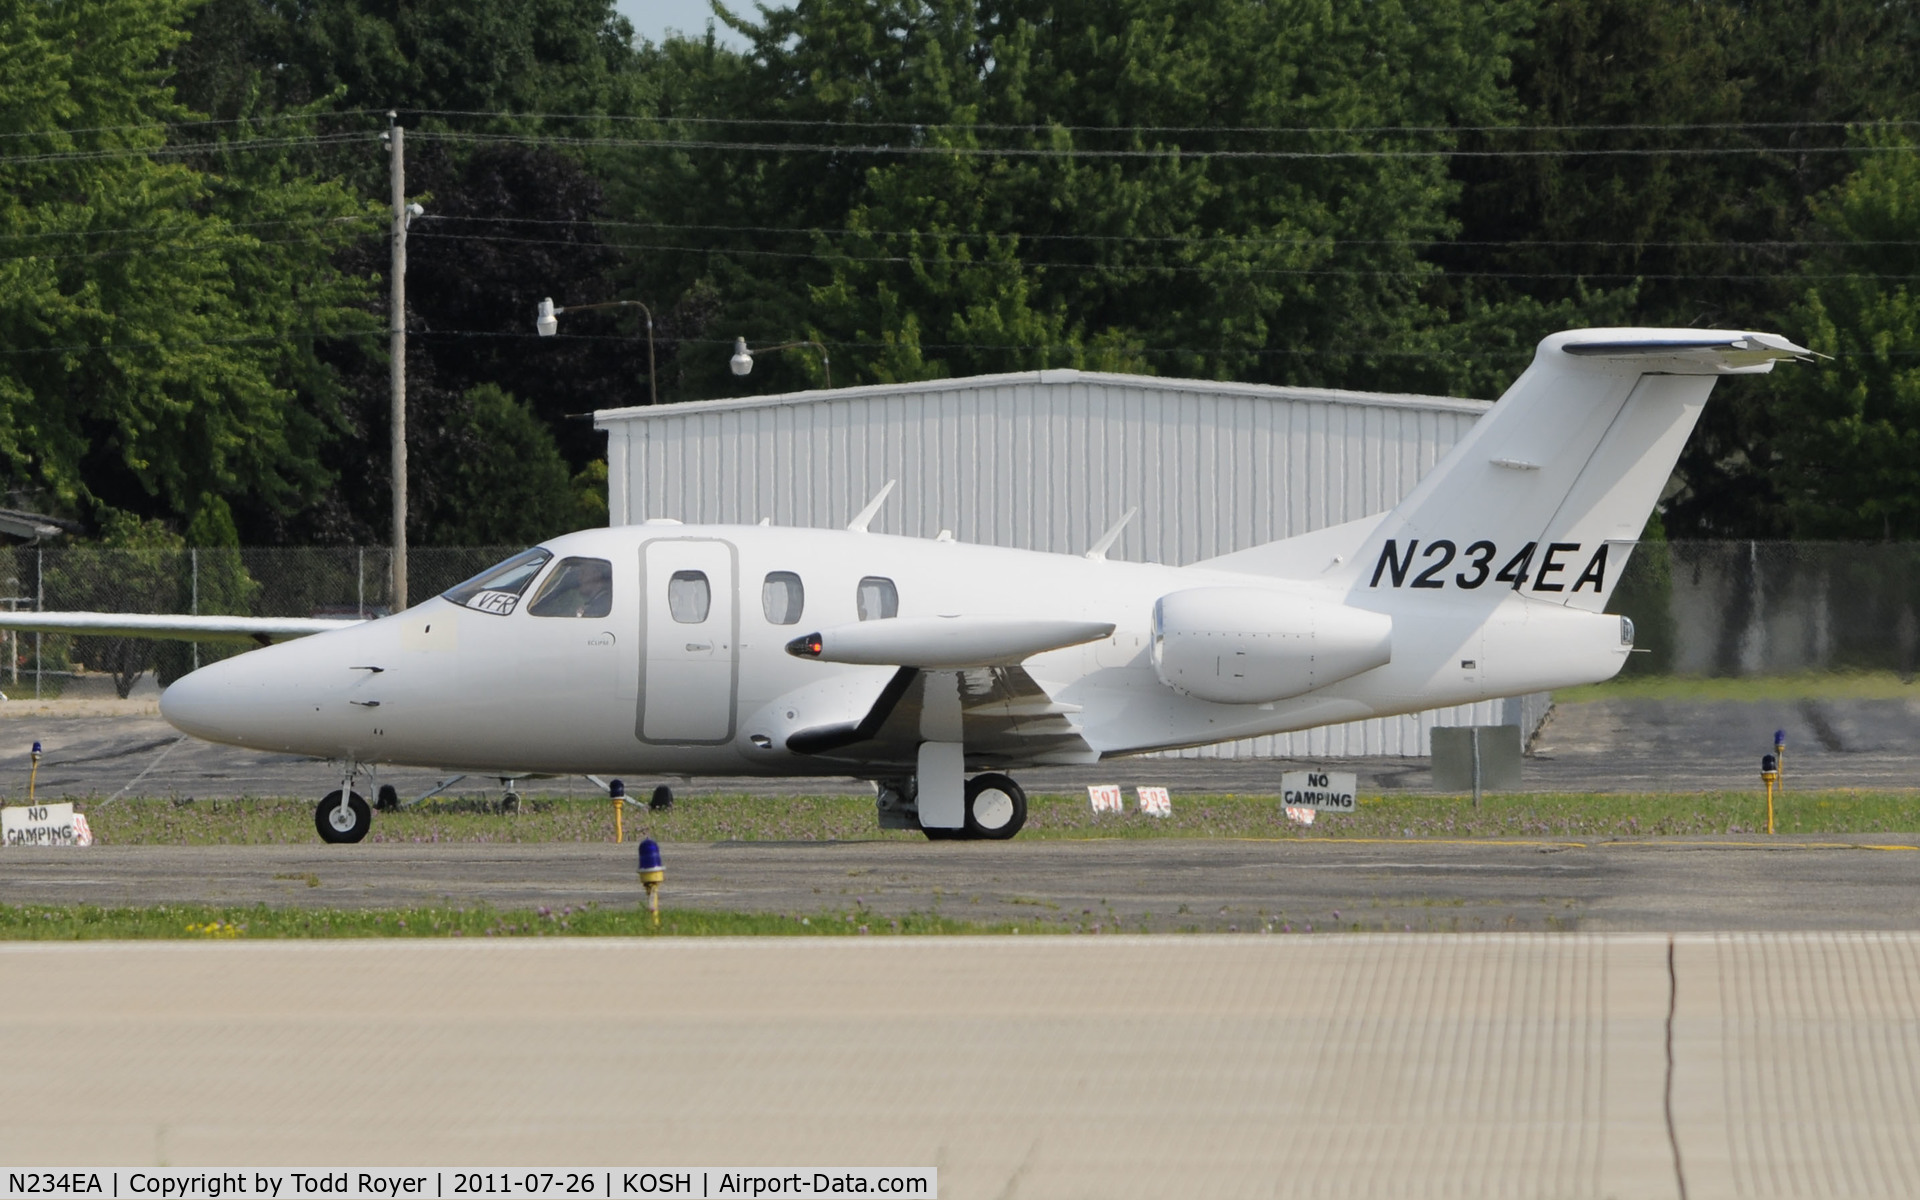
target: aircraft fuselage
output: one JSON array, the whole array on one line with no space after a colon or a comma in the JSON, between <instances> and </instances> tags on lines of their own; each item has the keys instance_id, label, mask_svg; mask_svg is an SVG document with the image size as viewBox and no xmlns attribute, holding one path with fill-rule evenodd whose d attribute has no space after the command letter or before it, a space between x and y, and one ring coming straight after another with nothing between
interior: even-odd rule
<instances>
[{"instance_id":1,"label":"aircraft fuselage","mask_svg":"<svg viewBox=\"0 0 1920 1200\"><path fill-rule=\"evenodd\" d=\"M899 775L902 764L876 760L869 770L790 749L786 739L800 731L861 721L898 668L809 660L786 649L797 636L872 619L1005 616L1111 623L1112 636L1031 656L1022 665L1085 740L1082 750L997 751L986 765L1013 767L1195 745L1598 681L1616 674L1628 651L1618 618L1573 609L1504 586L1412 592L1341 575L1339 583L1115 561L840 530L646 524L573 533L542 544L548 555L514 596L485 591L461 604L440 596L383 619L246 653L199 670L167 689L161 711L179 729L211 741L320 757L502 774ZM1254 589L1282 604L1313 602L1385 614L1392 620L1391 661L1298 695L1265 703L1215 703L1165 684L1152 661L1156 601L1199 588ZM606 563L611 597L553 596L564 563Z\"/></svg>"}]
</instances>

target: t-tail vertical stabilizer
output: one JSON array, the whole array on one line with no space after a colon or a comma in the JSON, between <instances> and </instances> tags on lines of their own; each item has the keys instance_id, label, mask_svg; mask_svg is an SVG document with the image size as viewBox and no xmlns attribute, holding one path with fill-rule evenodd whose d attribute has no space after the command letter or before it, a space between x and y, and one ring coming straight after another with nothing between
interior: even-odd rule
<instances>
[{"instance_id":1,"label":"t-tail vertical stabilizer","mask_svg":"<svg viewBox=\"0 0 1920 1200\"><path fill-rule=\"evenodd\" d=\"M1324 579L1346 578L1357 591L1401 590L1498 593L1501 588L1592 612L1603 609L1718 376L1768 373L1775 362L1809 353L1775 334L1679 329L1615 328L1560 332L1541 341L1532 364L1454 449L1331 570L1327 556L1312 547L1312 574ZM1291 555L1288 541L1210 561L1207 565L1253 571L1269 570Z\"/></svg>"}]
</instances>

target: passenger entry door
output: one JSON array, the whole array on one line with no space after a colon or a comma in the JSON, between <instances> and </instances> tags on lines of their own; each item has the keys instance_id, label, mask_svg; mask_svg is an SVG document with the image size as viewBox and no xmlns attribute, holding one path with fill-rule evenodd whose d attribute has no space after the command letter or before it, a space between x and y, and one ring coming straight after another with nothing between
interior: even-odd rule
<instances>
[{"instance_id":1,"label":"passenger entry door","mask_svg":"<svg viewBox=\"0 0 1920 1200\"><path fill-rule=\"evenodd\" d=\"M638 738L649 743L720 744L732 740L737 679L738 616L736 598L737 554L729 542L704 539L655 539L642 547L642 575L644 596Z\"/></svg>"}]
</instances>

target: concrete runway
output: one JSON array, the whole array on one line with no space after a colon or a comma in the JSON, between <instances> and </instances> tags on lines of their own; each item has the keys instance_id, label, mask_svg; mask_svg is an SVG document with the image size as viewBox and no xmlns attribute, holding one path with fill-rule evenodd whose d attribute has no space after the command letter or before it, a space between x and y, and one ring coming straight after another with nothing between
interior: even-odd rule
<instances>
[{"instance_id":1,"label":"concrete runway","mask_svg":"<svg viewBox=\"0 0 1920 1200\"><path fill-rule=\"evenodd\" d=\"M1920 930L1920 836L1874 835L1853 837L1703 838L1580 842L1339 840L1221 841L1186 839L937 844L904 842L670 844L665 849L668 907L800 915L852 914L858 923L926 912L980 922L1124 931L1571 931L1715 931ZM0 903L140 905L158 903L311 907L635 905L639 902L633 847L596 844L323 846L106 846L77 851L9 851L0 860Z\"/></svg>"},{"instance_id":2,"label":"concrete runway","mask_svg":"<svg viewBox=\"0 0 1920 1200\"><path fill-rule=\"evenodd\" d=\"M0 945L0 1005L13 1029L0 1082L0 1158L10 1167L154 1166L755 1167L937 1167L943 1200L1073 1197L1903 1197L1920 1194L1920 935L1830 933L1771 935L1528 935L1167 938L804 939Z\"/></svg>"}]
</instances>

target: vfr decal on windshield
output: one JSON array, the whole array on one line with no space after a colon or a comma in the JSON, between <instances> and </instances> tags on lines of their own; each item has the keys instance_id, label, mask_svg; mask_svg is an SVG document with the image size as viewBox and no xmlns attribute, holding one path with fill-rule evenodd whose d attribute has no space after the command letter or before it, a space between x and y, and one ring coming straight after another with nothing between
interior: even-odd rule
<instances>
[{"instance_id":1,"label":"vfr decal on windshield","mask_svg":"<svg viewBox=\"0 0 1920 1200\"><path fill-rule=\"evenodd\" d=\"M1498 547L1490 540L1473 541L1462 550L1451 540L1439 539L1422 544L1418 539L1409 540L1402 555L1396 539L1386 540L1368 586L1380 587L1384 578L1391 587L1476 589L1490 582L1506 584L1518 592L1531 580L1532 592L1577 592L1590 585L1597 594L1604 594L1609 543L1601 542L1569 585L1565 575L1580 558L1582 543L1549 542L1543 549L1532 541L1503 561Z\"/></svg>"}]
</instances>

